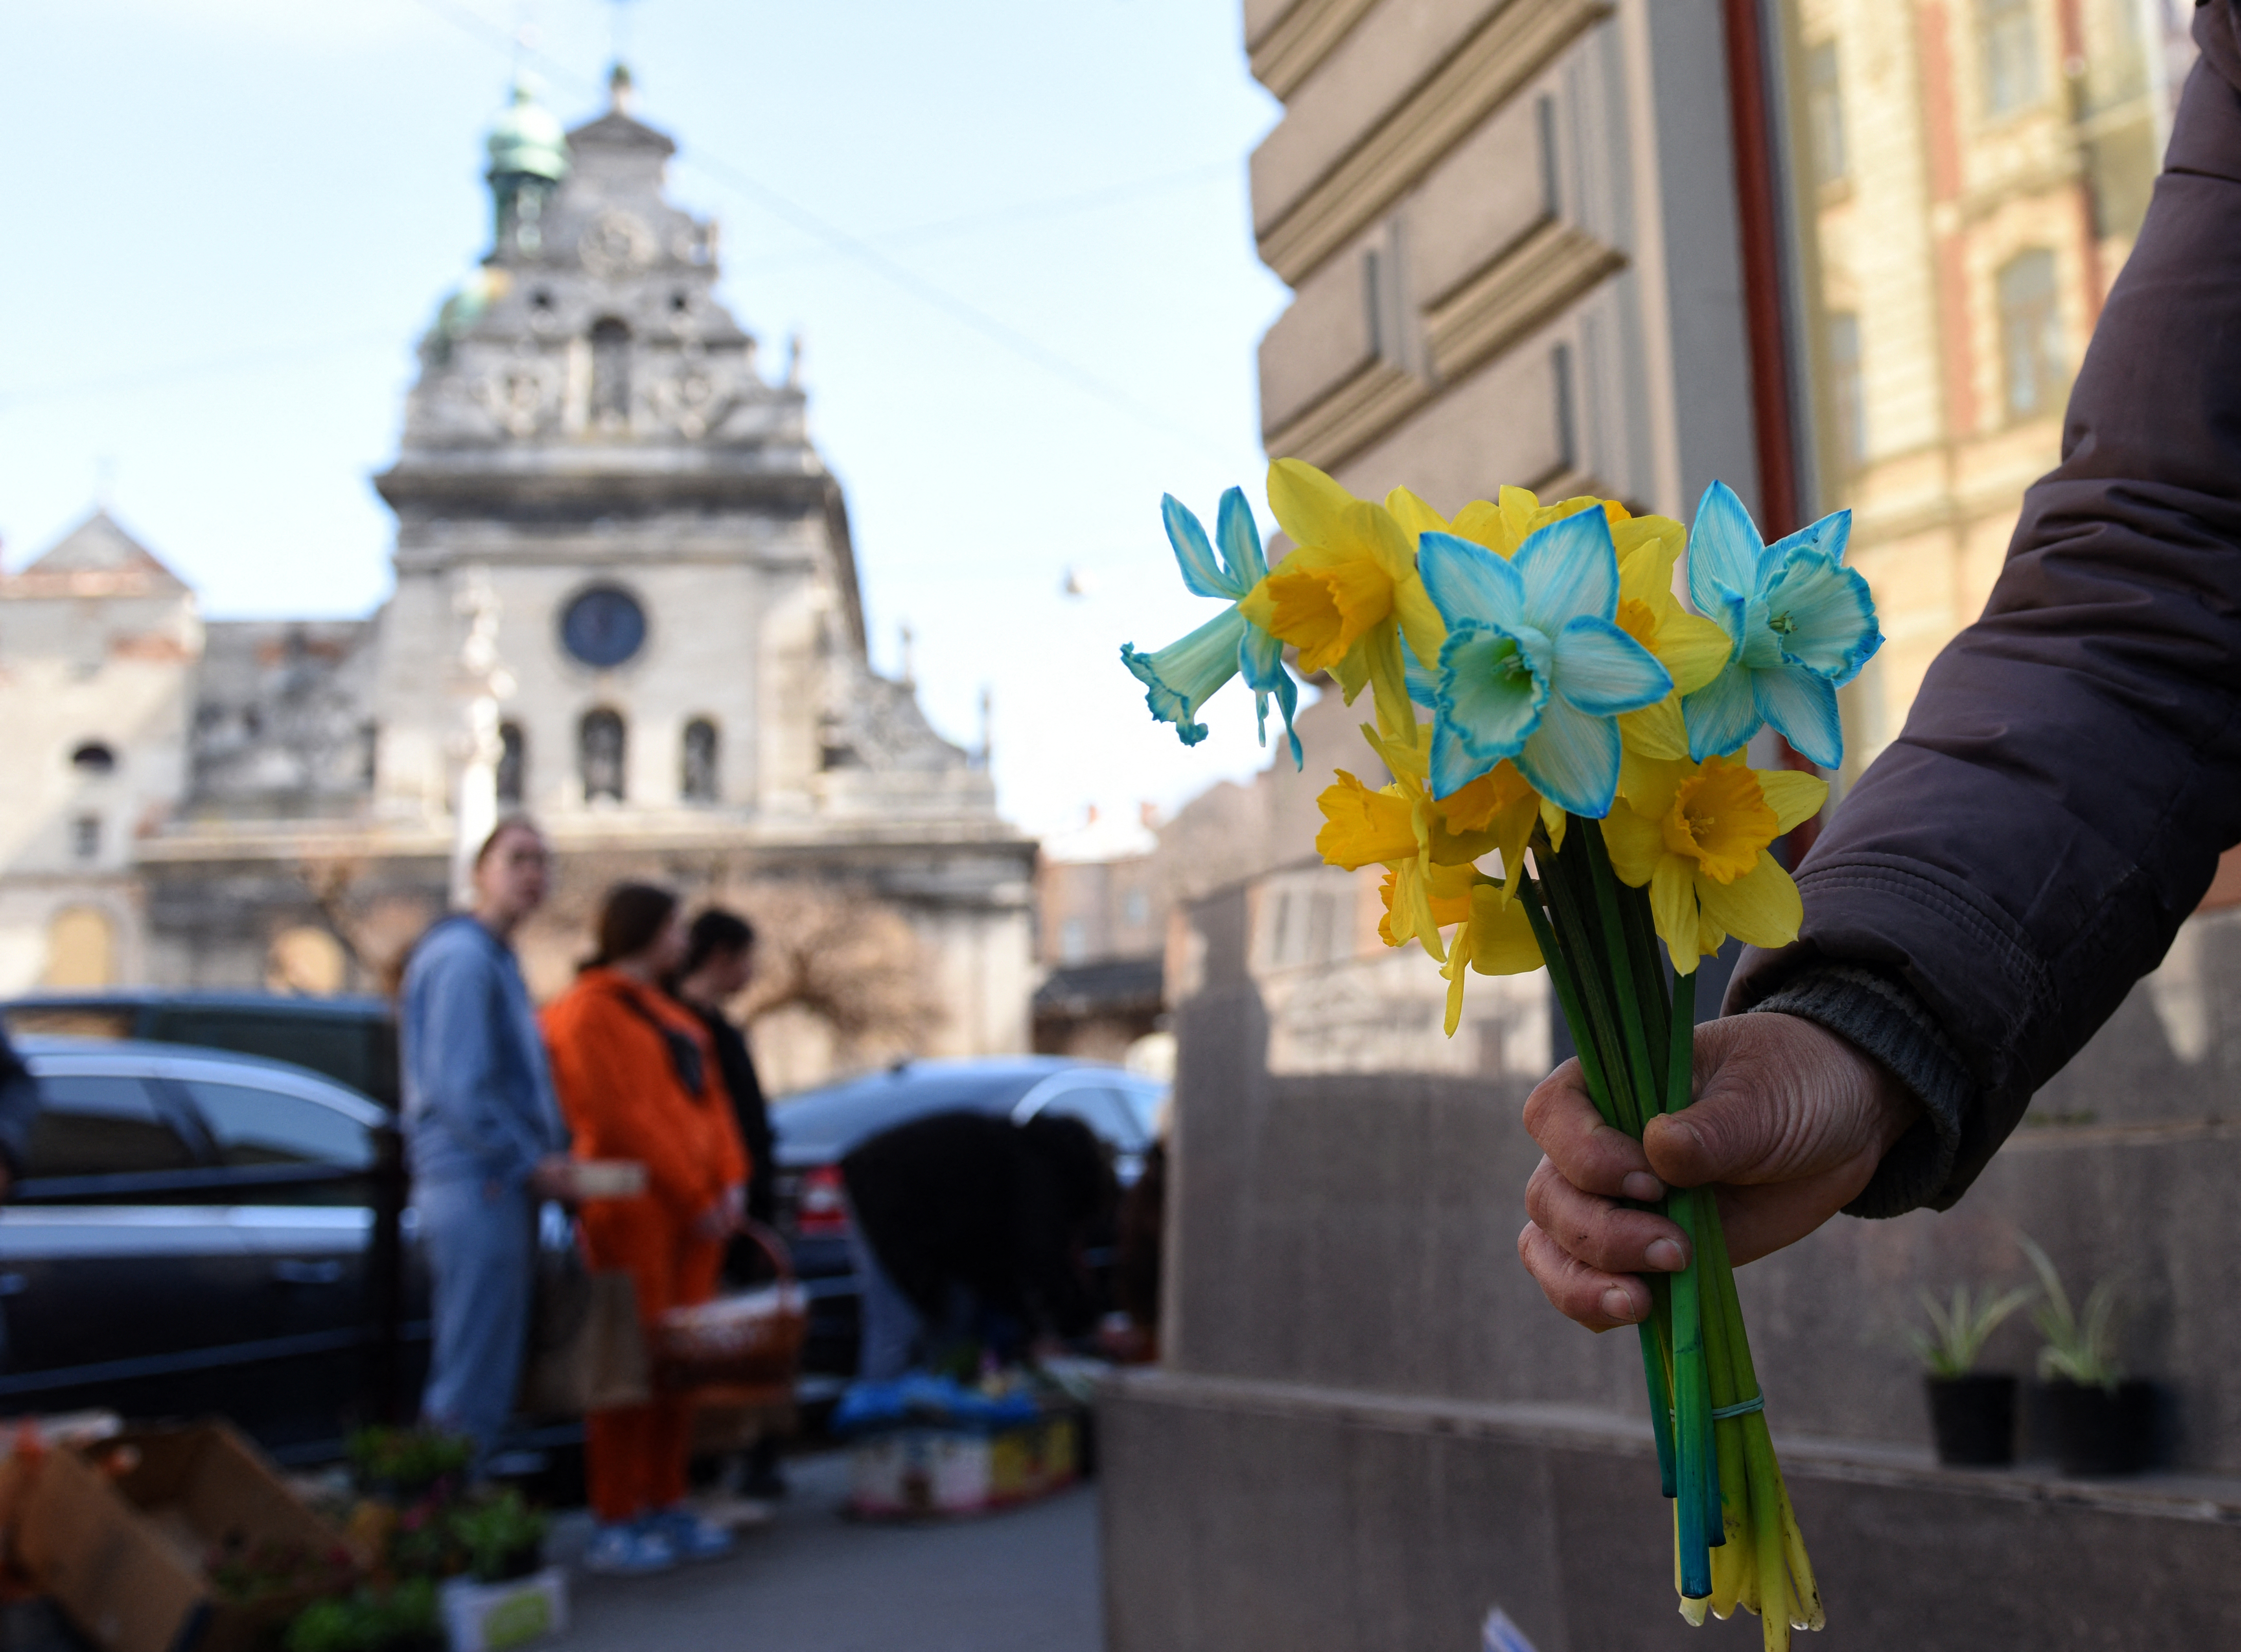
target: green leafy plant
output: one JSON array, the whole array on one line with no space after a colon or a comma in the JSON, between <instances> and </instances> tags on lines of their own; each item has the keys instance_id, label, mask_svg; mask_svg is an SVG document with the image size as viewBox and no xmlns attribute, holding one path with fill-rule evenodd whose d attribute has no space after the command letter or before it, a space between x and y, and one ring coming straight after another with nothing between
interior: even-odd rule
<instances>
[{"instance_id":1,"label":"green leafy plant","mask_svg":"<svg viewBox=\"0 0 2241 1652\"><path fill-rule=\"evenodd\" d=\"M467 1571L479 1582L499 1582L526 1575L535 1569L548 1523L545 1515L529 1507L518 1491L510 1488L488 1500L453 1509L449 1520L451 1535L465 1557Z\"/></svg>"},{"instance_id":2,"label":"green leafy plant","mask_svg":"<svg viewBox=\"0 0 2241 1652\"><path fill-rule=\"evenodd\" d=\"M292 1621L284 1639L287 1652L400 1652L401 1649L436 1646L440 1632L437 1590L431 1579L407 1579L384 1593L362 1589L352 1594L313 1602Z\"/></svg>"},{"instance_id":3,"label":"green leafy plant","mask_svg":"<svg viewBox=\"0 0 2241 1652\"><path fill-rule=\"evenodd\" d=\"M353 1474L361 1487L415 1496L445 1479L463 1475L473 1460L474 1444L471 1438L426 1428L365 1428L351 1435L347 1448Z\"/></svg>"},{"instance_id":4,"label":"green leafy plant","mask_svg":"<svg viewBox=\"0 0 2241 1652\"><path fill-rule=\"evenodd\" d=\"M2028 1236L2019 1234L2017 1238L2039 1277L2045 1298L2032 1317L2045 1341L2037 1358L2037 1371L2043 1381L2065 1381L2082 1386L2096 1386L2114 1392L2124 1373L2113 1351L2113 1323L2117 1305L2113 1281L2104 1279L2093 1284L2081 1308L2076 1310L2047 1252Z\"/></svg>"},{"instance_id":5,"label":"green leafy plant","mask_svg":"<svg viewBox=\"0 0 2241 1652\"><path fill-rule=\"evenodd\" d=\"M356 1568L348 1551L340 1548L322 1549L298 1542L269 1539L252 1544L240 1533L231 1533L205 1557L204 1572L219 1599L237 1604L331 1593L348 1586Z\"/></svg>"},{"instance_id":6,"label":"green leafy plant","mask_svg":"<svg viewBox=\"0 0 2241 1652\"><path fill-rule=\"evenodd\" d=\"M1967 1284L1955 1285L1950 1303L1943 1303L1926 1288L1918 1294L1931 1327L1909 1326L1904 1334L1910 1348L1934 1377L1949 1380L1970 1374L1990 1334L2037 1294L2030 1287L2017 1287L1995 1298L1988 1287L1975 1294Z\"/></svg>"}]
</instances>

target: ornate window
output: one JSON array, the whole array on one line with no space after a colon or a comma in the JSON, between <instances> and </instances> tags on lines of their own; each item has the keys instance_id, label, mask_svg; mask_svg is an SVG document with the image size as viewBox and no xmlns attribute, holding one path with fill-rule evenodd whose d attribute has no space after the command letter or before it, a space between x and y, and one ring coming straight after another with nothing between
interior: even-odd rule
<instances>
[{"instance_id":1,"label":"ornate window","mask_svg":"<svg viewBox=\"0 0 2241 1652\"><path fill-rule=\"evenodd\" d=\"M697 718L687 723L682 735L680 794L686 802L715 803L719 796L719 738L716 724L707 718Z\"/></svg>"},{"instance_id":2,"label":"ornate window","mask_svg":"<svg viewBox=\"0 0 2241 1652\"><path fill-rule=\"evenodd\" d=\"M596 322L591 331L592 365L591 418L595 425L627 424L630 411L630 331L625 323L611 317Z\"/></svg>"},{"instance_id":3,"label":"ornate window","mask_svg":"<svg viewBox=\"0 0 2241 1652\"><path fill-rule=\"evenodd\" d=\"M2001 267L1996 279L2002 358L2004 368L2007 412L2011 418L2024 418L2057 409L2065 371L2054 256L2045 249L2024 251Z\"/></svg>"},{"instance_id":4,"label":"ornate window","mask_svg":"<svg viewBox=\"0 0 2241 1652\"><path fill-rule=\"evenodd\" d=\"M71 752L70 760L74 768L88 776L100 776L112 773L118 765L115 751L106 743L97 739L83 742Z\"/></svg>"},{"instance_id":5,"label":"ornate window","mask_svg":"<svg viewBox=\"0 0 2241 1652\"><path fill-rule=\"evenodd\" d=\"M2041 96L2041 69L2033 0L1979 0L1979 36L1983 68L1984 104L1988 117L2004 117L2037 101Z\"/></svg>"},{"instance_id":6,"label":"ornate window","mask_svg":"<svg viewBox=\"0 0 2241 1652\"><path fill-rule=\"evenodd\" d=\"M610 708L598 708L585 713L579 723L579 771L585 799L588 802L604 799L620 801L625 794L625 726L620 714Z\"/></svg>"},{"instance_id":7,"label":"ornate window","mask_svg":"<svg viewBox=\"0 0 2241 1652\"><path fill-rule=\"evenodd\" d=\"M496 798L501 806L518 807L524 801L525 781L525 745L524 734L518 725L506 721L499 728L500 750L495 773Z\"/></svg>"}]
</instances>

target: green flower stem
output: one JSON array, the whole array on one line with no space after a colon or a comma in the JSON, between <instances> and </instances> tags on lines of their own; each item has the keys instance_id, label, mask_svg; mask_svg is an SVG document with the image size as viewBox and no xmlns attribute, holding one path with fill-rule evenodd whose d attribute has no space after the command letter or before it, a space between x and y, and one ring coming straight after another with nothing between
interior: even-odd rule
<instances>
[{"instance_id":1,"label":"green flower stem","mask_svg":"<svg viewBox=\"0 0 2241 1652\"><path fill-rule=\"evenodd\" d=\"M1568 828L1568 838L1576 839L1585 858L1594 907L1600 920L1621 1032L1643 1121L1658 1109L1661 1087L1652 1058L1644 1008L1651 1004L1662 1008L1662 994L1647 1000L1638 988L1638 971L1618 901L1618 885L1602 839L1599 822L1574 816Z\"/></svg>"},{"instance_id":2,"label":"green flower stem","mask_svg":"<svg viewBox=\"0 0 2241 1652\"><path fill-rule=\"evenodd\" d=\"M1571 956L1558 946L1543 906L1540 882L1529 876L1520 880L1519 893L1568 1026L1576 1029L1590 1027L1590 1035L1577 1042L1583 1080L1600 1116L1615 1128L1619 1123L1595 1038L1583 1008ZM1670 1339L1669 1302L1662 1281L1653 1281L1655 1313L1636 1327L1658 1457L1662 1494L1669 1499L1676 1495L1676 1471L1672 1431L1672 1398L1668 1369Z\"/></svg>"},{"instance_id":3,"label":"green flower stem","mask_svg":"<svg viewBox=\"0 0 2241 1652\"><path fill-rule=\"evenodd\" d=\"M1692 1267L1671 1276L1675 1412L1674 1430L1677 1471L1677 1556L1682 1596L1702 1600L1712 1593L1709 1547L1720 1515L1712 1443L1698 1270ZM1680 1190L1668 1201L1669 1215L1689 1234L1693 1248L1696 1201L1692 1190Z\"/></svg>"},{"instance_id":4,"label":"green flower stem","mask_svg":"<svg viewBox=\"0 0 2241 1652\"><path fill-rule=\"evenodd\" d=\"M1549 897L1551 921L1574 961L1580 999L1588 1013L1587 1035L1596 1042L1616 1110L1613 1124L1639 1140L1644 1120L1643 1100L1628 1065L1627 1053L1609 994L1614 973L1598 945L1597 931L1580 886L1582 867L1574 852L1549 852L1542 885ZM1572 1024L1575 1045L1583 1043L1582 1026Z\"/></svg>"}]
</instances>

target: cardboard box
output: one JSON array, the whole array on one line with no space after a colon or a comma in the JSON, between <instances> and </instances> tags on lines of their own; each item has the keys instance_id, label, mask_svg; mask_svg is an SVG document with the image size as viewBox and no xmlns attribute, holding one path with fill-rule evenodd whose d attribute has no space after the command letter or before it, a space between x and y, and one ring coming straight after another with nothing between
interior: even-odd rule
<instances>
[{"instance_id":1,"label":"cardboard box","mask_svg":"<svg viewBox=\"0 0 2241 1652\"><path fill-rule=\"evenodd\" d=\"M1028 1422L993 1431L909 1426L873 1435L853 1448L850 1512L864 1518L924 1518L985 1512L1043 1496L1074 1482L1079 1471L1078 1420L1071 1411L1059 1410Z\"/></svg>"},{"instance_id":2,"label":"cardboard box","mask_svg":"<svg viewBox=\"0 0 2241 1652\"><path fill-rule=\"evenodd\" d=\"M569 1624L565 1569L554 1565L524 1579L485 1585L463 1577L445 1582L439 1590L442 1615L452 1652L509 1652L566 1629Z\"/></svg>"},{"instance_id":3,"label":"cardboard box","mask_svg":"<svg viewBox=\"0 0 2241 1652\"><path fill-rule=\"evenodd\" d=\"M318 1557L346 1553L341 1535L300 1502L250 1444L223 1422L125 1435L83 1454L60 1450L43 1458L24 1497L17 1537L18 1552L31 1578L104 1652L248 1652L277 1624L294 1616L311 1592L241 1602L221 1600L204 1569L209 1558L230 1543L250 1550L271 1542ZM114 1479L102 1463L121 1466Z\"/></svg>"}]
</instances>

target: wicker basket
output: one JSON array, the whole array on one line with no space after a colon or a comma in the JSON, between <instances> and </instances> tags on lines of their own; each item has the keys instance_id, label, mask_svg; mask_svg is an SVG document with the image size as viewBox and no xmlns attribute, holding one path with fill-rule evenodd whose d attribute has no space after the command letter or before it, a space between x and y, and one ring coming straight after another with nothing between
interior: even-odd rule
<instances>
[{"instance_id":1,"label":"wicker basket","mask_svg":"<svg viewBox=\"0 0 2241 1652\"><path fill-rule=\"evenodd\" d=\"M786 1247L768 1228L751 1221L746 1231L771 1258L777 1277L773 1284L669 1310L661 1316L654 1337L657 1381L671 1391L719 1386L791 1386L797 1374L807 1325L806 1300Z\"/></svg>"}]
</instances>

